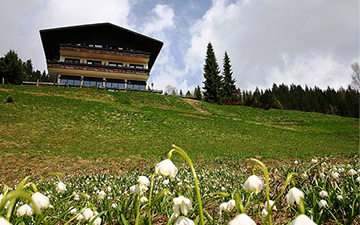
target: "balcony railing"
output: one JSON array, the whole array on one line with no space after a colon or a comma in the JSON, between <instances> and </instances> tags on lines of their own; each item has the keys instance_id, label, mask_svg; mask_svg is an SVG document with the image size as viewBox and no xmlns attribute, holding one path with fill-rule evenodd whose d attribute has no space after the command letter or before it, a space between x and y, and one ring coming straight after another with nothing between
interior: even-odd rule
<instances>
[{"instance_id":1,"label":"balcony railing","mask_svg":"<svg viewBox=\"0 0 360 225\"><path fill-rule=\"evenodd\" d=\"M129 50L123 50L110 48L98 47L93 47L80 45L64 44L60 44L60 50L74 51L81 52L89 53L102 54L131 57L144 58L150 58L150 53L148 52L137 51Z\"/></svg>"},{"instance_id":2,"label":"balcony railing","mask_svg":"<svg viewBox=\"0 0 360 225\"><path fill-rule=\"evenodd\" d=\"M100 72L121 73L131 74L144 75L149 75L149 69L132 68L123 66L124 67L117 67L105 65L99 65L93 64L93 65L82 63L73 63L57 61L49 61L48 59L47 64L48 68L57 68L66 69L83 70Z\"/></svg>"}]
</instances>

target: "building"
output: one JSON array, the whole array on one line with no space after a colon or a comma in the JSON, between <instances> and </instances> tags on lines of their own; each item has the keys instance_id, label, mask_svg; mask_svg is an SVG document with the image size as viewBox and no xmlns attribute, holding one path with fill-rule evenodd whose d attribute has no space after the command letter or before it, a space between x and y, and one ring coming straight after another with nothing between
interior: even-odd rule
<instances>
[{"instance_id":1,"label":"building","mask_svg":"<svg viewBox=\"0 0 360 225\"><path fill-rule=\"evenodd\" d=\"M147 85L151 70L160 51L163 45L162 42L146 36L115 25L110 23L101 23L97 24L92 24L40 30L40 34L44 50L47 63L47 67L50 75L56 77L57 84L62 85L85 87L97 87L113 89L126 89L145 90Z\"/></svg>"}]
</instances>

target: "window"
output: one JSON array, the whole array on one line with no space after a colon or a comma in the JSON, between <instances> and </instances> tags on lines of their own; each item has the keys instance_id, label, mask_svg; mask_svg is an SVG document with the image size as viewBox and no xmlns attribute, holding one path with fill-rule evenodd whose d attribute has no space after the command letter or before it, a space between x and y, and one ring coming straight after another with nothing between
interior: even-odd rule
<instances>
[{"instance_id":1,"label":"window","mask_svg":"<svg viewBox=\"0 0 360 225\"><path fill-rule=\"evenodd\" d=\"M78 64L80 63L80 59L66 58L65 59L66 64L67 63L71 63Z\"/></svg>"},{"instance_id":2,"label":"window","mask_svg":"<svg viewBox=\"0 0 360 225\"><path fill-rule=\"evenodd\" d=\"M62 84L72 86L80 86L80 77L74 76L70 76L64 75L60 77L60 84Z\"/></svg>"},{"instance_id":3,"label":"window","mask_svg":"<svg viewBox=\"0 0 360 225\"><path fill-rule=\"evenodd\" d=\"M143 69L144 69L144 65L136 64L130 64L130 68Z\"/></svg>"},{"instance_id":4,"label":"window","mask_svg":"<svg viewBox=\"0 0 360 225\"><path fill-rule=\"evenodd\" d=\"M87 60L87 64L90 65L102 65L102 62L100 61L91 60Z\"/></svg>"},{"instance_id":5,"label":"window","mask_svg":"<svg viewBox=\"0 0 360 225\"><path fill-rule=\"evenodd\" d=\"M125 81L122 79L107 79L106 83L106 87L108 88L123 89L125 88Z\"/></svg>"},{"instance_id":6,"label":"window","mask_svg":"<svg viewBox=\"0 0 360 225\"><path fill-rule=\"evenodd\" d=\"M103 87L103 80L102 78L98 78L84 77L83 86L88 87Z\"/></svg>"},{"instance_id":7,"label":"window","mask_svg":"<svg viewBox=\"0 0 360 225\"><path fill-rule=\"evenodd\" d=\"M100 45L95 45L96 48L102 48L104 46Z\"/></svg>"},{"instance_id":8,"label":"window","mask_svg":"<svg viewBox=\"0 0 360 225\"><path fill-rule=\"evenodd\" d=\"M144 81L129 80L128 83L127 88L130 89L141 90L145 90L146 88L146 82Z\"/></svg>"},{"instance_id":9,"label":"window","mask_svg":"<svg viewBox=\"0 0 360 225\"><path fill-rule=\"evenodd\" d=\"M111 62L110 61L108 65L114 67L123 67L123 63Z\"/></svg>"}]
</instances>

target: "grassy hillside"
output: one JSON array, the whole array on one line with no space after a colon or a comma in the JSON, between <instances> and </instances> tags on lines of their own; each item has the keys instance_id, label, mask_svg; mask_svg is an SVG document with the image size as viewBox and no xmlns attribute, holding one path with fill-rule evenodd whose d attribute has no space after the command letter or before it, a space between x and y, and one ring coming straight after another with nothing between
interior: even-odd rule
<instances>
[{"instance_id":1,"label":"grassy hillside","mask_svg":"<svg viewBox=\"0 0 360 225\"><path fill-rule=\"evenodd\" d=\"M223 106L194 101L186 101L178 97L132 92L111 92L94 89L79 89L52 87L14 86L0 86L0 146L1 156L0 171L4 173L24 172L36 169L61 170L75 170L80 168L112 170L122 168L126 168L130 165L140 165L153 159L163 157L172 144L180 145L199 161L225 163L229 160L236 161L245 157L257 155L268 159L309 158L314 156L335 155L342 157L349 157L357 154L359 150L359 124L357 119L312 113L281 110L266 110L241 106ZM9 95L16 101L12 104L4 103Z\"/></svg>"}]
</instances>

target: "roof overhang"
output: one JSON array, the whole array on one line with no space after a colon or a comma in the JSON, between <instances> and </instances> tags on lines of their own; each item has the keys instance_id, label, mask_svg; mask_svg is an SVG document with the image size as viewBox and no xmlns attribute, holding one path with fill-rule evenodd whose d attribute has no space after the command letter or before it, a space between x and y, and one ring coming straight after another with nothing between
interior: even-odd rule
<instances>
[{"instance_id":1,"label":"roof overhang","mask_svg":"<svg viewBox=\"0 0 360 225\"><path fill-rule=\"evenodd\" d=\"M70 43L74 44L78 43L97 44L105 46L119 46L128 48L136 51L149 52L150 54L150 58L148 64L148 68L151 69L163 45L163 42L121 27L110 23L99 23L95 24L91 24L47 29L40 30L40 34L45 54L46 60L55 60L60 58L60 44L66 44Z\"/></svg>"}]
</instances>

